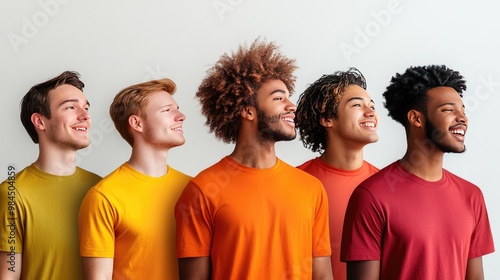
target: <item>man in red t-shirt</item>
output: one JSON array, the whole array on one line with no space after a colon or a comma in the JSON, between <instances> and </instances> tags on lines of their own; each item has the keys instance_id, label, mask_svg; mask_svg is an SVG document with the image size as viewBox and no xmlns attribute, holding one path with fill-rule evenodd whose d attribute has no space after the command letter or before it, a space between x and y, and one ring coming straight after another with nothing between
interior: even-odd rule
<instances>
[{"instance_id":1,"label":"man in red t-shirt","mask_svg":"<svg viewBox=\"0 0 500 280\"><path fill-rule=\"evenodd\" d=\"M351 68L347 71L338 71L329 75L324 75L307 88L299 97L296 122L304 145L313 151L322 153L319 157L310 160L297 167L320 179L327 193L329 206L329 220L330 238L332 253L331 261L334 280L346 280L346 264L340 261L340 246L344 217L348 201L354 189L364 180L379 170L363 159L363 149L365 145L376 142L378 138L377 132L378 116L375 110L374 103L366 91L366 81L361 72L355 68Z\"/></svg>"},{"instance_id":2,"label":"man in red t-shirt","mask_svg":"<svg viewBox=\"0 0 500 280\"><path fill-rule=\"evenodd\" d=\"M407 139L407 150L402 159L391 164L372 176L355 189L348 204L343 231L341 249L341 260L347 262L347 276L351 279L484 279L482 263L482 256L494 251L493 240L482 191L476 186L442 168L444 153L461 153L465 151L464 139L468 126L468 119L465 114L462 93L466 88L465 81L460 73L444 66L432 65L420 67L412 67L393 77L384 94L385 105L391 117L405 127Z\"/></svg>"}]
</instances>

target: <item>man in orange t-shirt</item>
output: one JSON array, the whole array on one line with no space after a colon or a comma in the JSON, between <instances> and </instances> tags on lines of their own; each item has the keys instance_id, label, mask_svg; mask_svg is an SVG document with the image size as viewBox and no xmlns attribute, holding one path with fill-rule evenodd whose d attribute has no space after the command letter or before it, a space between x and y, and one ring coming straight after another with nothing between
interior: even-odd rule
<instances>
[{"instance_id":1,"label":"man in orange t-shirt","mask_svg":"<svg viewBox=\"0 0 500 280\"><path fill-rule=\"evenodd\" d=\"M242 47L230 56L224 54L215 66L209 70L208 75L202 82L196 94L202 105L202 112L207 118L206 123L219 139L227 143L236 143L234 151L217 163L201 172L186 186L177 203L175 212L176 220L177 256L179 260L179 274L181 279L332 279L328 225L328 209L326 193L319 180L310 175L283 162L275 155L275 142L293 140L296 135L294 120L296 107L290 100L290 92L293 92L295 78L292 74L296 67L293 61L280 54L276 45L256 40L248 49Z\"/></svg>"},{"instance_id":2,"label":"man in orange t-shirt","mask_svg":"<svg viewBox=\"0 0 500 280\"><path fill-rule=\"evenodd\" d=\"M321 156L304 163L298 167L321 180L328 196L330 239L332 252L331 263L335 280L346 280L346 264L340 261L340 247L343 223L348 201L354 189L363 181L379 170L363 159L363 147L378 140L377 130L378 117L374 107L374 103L366 91L366 82L364 76L355 67L343 72L339 71L329 75L324 75L306 89L304 93L299 97L297 113L297 124L303 144L315 152L320 152Z\"/></svg>"}]
</instances>

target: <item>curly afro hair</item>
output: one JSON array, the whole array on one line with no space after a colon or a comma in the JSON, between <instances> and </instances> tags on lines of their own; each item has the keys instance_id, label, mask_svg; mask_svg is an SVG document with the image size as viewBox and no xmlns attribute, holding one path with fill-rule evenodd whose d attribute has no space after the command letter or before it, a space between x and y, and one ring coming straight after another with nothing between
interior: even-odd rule
<instances>
[{"instance_id":1,"label":"curly afro hair","mask_svg":"<svg viewBox=\"0 0 500 280\"><path fill-rule=\"evenodd\" d=\"M345 71L338 71L332 74L324 75L308 87L299 97L296 114L296 124L298 128L303 145L313 151L322 153L326 149L327 141L327 136L326 131L320 123L320 118L337 118L337 114L338 106L344 93L349 85L357 85L366 90L366 79L358 69L352 67Z\"/></svg>"},{"instance_id":2,"label":"curly afro hair","mask_svg":"<svg viewBox=\"0 0 500 280\"><path fill-rule=\"evenodd\" d=\"M293 92L296 79L293 73L297 68L294 59L290 59L281 54L277 45L273 43L267 43L257 38L248 49L241 45L236 52L223 54L215 65L207 71L207 75L202 82L195 95L200 101L202 108L202 113L207 119L205 123L210 128L210 132L214 132L216 137L226 143L235 143L238 136L241 118L240 113L246 106L255 106L255 94L265 81L276 79L283 81L290 93Z\"/></svg>"},{"instance_id":3,"label":"curly afro hair","mask_svg":"<svg viewBox=\"0 0 500 280\"><path fill-rule=\"evenodd\" d=\"M426 113L426 105L428 100L427 91L433 88L442 86L454 88L462 98L462 94L466 89L466 82L460 73L449 68L444 65L431 65L425 66L410 67L402 74L397 73L391 80L390 84L387 88L383 95L385 99L384 106L388 111L388 115L401 124L406 128L408 123L407 114L410 110L417 110Z\"/></svg>"}]
</instances>

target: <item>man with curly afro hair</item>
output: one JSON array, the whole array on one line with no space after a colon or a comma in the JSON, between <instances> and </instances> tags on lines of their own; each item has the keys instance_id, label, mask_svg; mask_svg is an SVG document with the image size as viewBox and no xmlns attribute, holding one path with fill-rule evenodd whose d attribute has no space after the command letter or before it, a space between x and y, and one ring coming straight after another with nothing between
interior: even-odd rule
<instances>
[{"instance_id":1,"label":"man with curly afro hair","mask_svg":"<svg viewBox=\"0 0 500 280\"><path fill-rule=\"evenodd\" d=\"M464 141L468 126L468 120L461 97L466 88L465 81L461 74L443 65L431 65L420 67L410 67L402 74L395 74L384 94L386 107L391 117L404 126L407 138L407 150L403 158L391 164L366 180L357 187L350 198L346 213L341 246L341 260L347 262L347 274L349 279L484 279L482 256L495 251L487 211L481 190L473 184L442 168L444 153L461 153L465 151Z\"/></svg>"},{"instance_id":2,"label":"man with curly afro hair","mask_svg":"<svg viewBox=\"0 0 500 280\"><path fill-rule=\"evenodd\" d=\"M366 91L366 80L360 71L355 68L351 68L346 71L338 71L332 74L324 75L308 87L299 97L296 123L304 146L321 153L320 157L309 160L298 167L321 180L328 196L329 210L330 239L332 252L331 260L334 279L339 280L346 280L346 264L340 261L340 245L345 212L349 198L355 188L364 180L378 171L378 169L363 159L363 149L365 145L376 142L378 138L377 132L378 116L376 112L374 103Z\"/></svg>"},{"instance_id":3,"label":"man with curly afro hair","mask_svg":"<svg viewBox=\"0 0 500 280\"><path fill-rule=\"evenodd\" d=\"M277 45L257 39L248 47L242 46L230 55L224 54L208 72L196 94L201 103L203 113L207 119L206 123L217 138L228 143L236 143L233 152L199 174L187 185L176 205L177 251L180 279L332 279L330 260L330 250L328 226L328 204L326 194L319 180L312 176L285 163L276 156L275 142L293 140L296 135L294 122L296 107L289 98L294 88L295 77L292 72L297 68L294 61L281 54Z\"/></svg>"}]
</instances>

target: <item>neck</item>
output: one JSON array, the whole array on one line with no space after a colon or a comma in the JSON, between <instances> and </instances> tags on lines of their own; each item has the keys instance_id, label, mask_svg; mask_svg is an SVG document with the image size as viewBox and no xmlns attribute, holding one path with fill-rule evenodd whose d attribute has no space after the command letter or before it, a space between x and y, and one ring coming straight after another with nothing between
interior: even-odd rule
<instances>
[{"instance_id":1,"label":"neck","mask_svg":"<svg viewBox=\"0 0 500 280\"><path fill-rule=\"evenodd\" d=\"M433 144L429 144L428 139L418 139L420 140L408 141L408 148L404 156L401 160L402 166L411 173L427 181L439 181L442 177L442 170L444 153ZM418 143L426 143L425 145Z\"/></svg>"},{"instance_id":2,"label":"neck","mask_svg":"<svg viewBox=\"0 0 500 280\"><path fill-rule=\"evenodd\" d=\"M342 142L338 141L328 141L326 149L319 158L329 165L340 169L347 170L354 170L362 167L364 161L363 156L363 146L357 145L347 145Z\"/></svg>"},{"instance_id":3,"label":"neck","mask_svg":"<svg viewBox=\"0 0 500 280\"><path fill-rule=\"evenodd\" d=\"M168 153L168 149L160 149L149 146L138 144L140 145L134 145L131 156L128 162L129 165L136 170L142 173L152 177L159 177L163 176L168 172L167 167L166 161Z\"/></svg>"},{"instance_id":4,"label":"neck","mask_svg":"<svg viewBox=\"0 0 500 280\"><path fill-rule=\"evenodd\" d=\"M76 151L72 150L63 150L59 148L42 144L39 144L39 155L37 159L33 164L39 169L47 173L59 176L66 176L74 174L76 170L76 165L75 161L76 155Z\"/></svg>"},{"instance_id":5,"label":"neck","mask_svg":"<svg viewBox=\"0 0 500 280\"><path fill-rule=\"evenodd\" d=\"M277 160L274 143L273 141L267 141L263 142L255 138L247 138L243 140L240 137L237 141L234 151L230 155L231 158L243 165L253 168L263 169L272 167L276 164Z\"/></svg>"}]
</instances>

